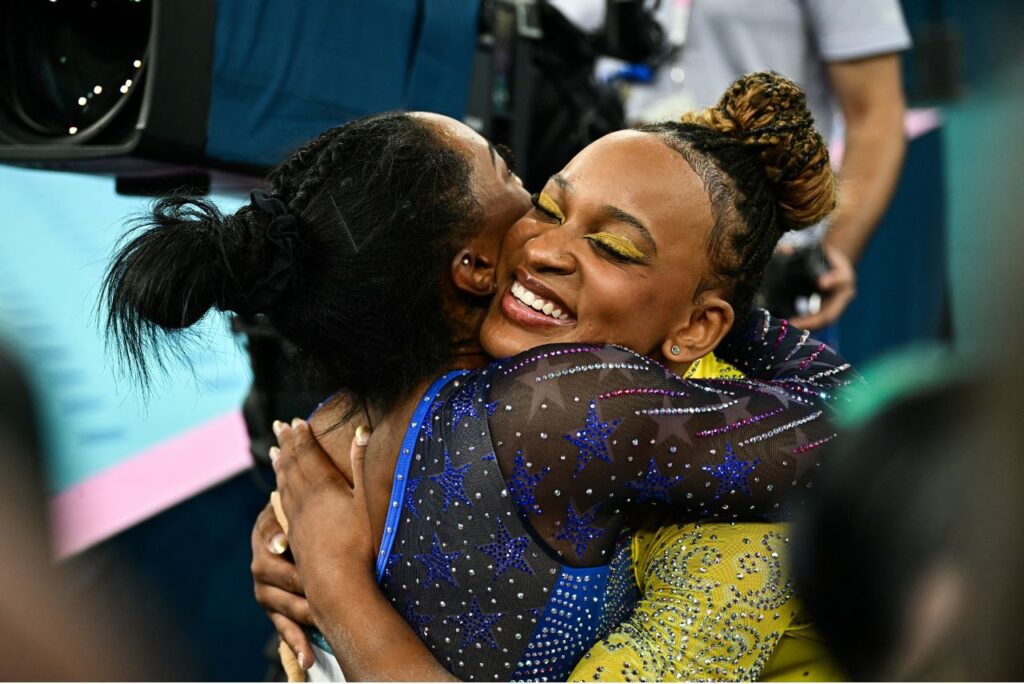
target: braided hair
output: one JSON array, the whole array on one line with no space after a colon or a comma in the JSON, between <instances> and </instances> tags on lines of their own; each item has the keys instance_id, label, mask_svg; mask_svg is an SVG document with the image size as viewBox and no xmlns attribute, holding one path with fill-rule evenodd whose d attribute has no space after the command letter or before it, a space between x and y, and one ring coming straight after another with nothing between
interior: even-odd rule
<instances>
[{"instance_id":1,"label":"braided hair","mask_svg":"<svg viewBox=\"0 0 1024 684\"><path fill-rule=\"evenodd\" d=\"M438 285L462 240L483 225L483 210L472 193L472 168L464 155L444 142L430 123L406 114L392 113L361 118L330 130L304 146L267 174L267 188L274 197L268 204L288 213L287 249L273 230L274 216L268 214L266 196L226 216L209 200L184 196L164 197L126 233L104 278L101 305L108 339L129 371L145 387L151 382L151 366L163 366L168 355L187 358L185 342L196 332L194 326L213 309L261 317L298 348L311 378L353 396L352 413L366 406L382 410L424 378L438 374L451 359L451 329ZM283 273L275 297L255 296L254 292L275 270Z\"/></svg>"},{"instance_id":2,"label":"braided hair","mask_svg":"<svg viewBox=\"0 0 1024 684\"><path fill-rule=\"evenodd\" d=\"M726 284L732 287L730 300L739 321L750 311L761 277L783 232L805 228L819 222L836 207L838 192L826 144L817 131L804 94L795 83L773 72L752 73L735 80L715 106L686 114L677 122L665 122L642 126L639 130L658 135L665 143L680 153L702 180L710 198L714 224L709 238L708 251L712 274L702 282L698 292Z\"/></svg>"}]
</instances>

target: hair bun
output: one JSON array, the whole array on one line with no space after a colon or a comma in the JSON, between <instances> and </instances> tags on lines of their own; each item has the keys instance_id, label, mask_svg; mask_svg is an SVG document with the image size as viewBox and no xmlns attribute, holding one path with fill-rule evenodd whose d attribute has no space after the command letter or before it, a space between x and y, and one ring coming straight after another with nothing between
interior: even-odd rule
<instances>
[{"instance_id":1,"label":"hair bun","mask_svg":"<svg viewBox=\"0 0 1024 684\"><path fill-rule=\"evenodd\" d=\"M774 72L758 72L745 75L734 81L714 107L684 115L681 121L704 125L757 148L767 177L773 186L784 229L801 229L819 222L835 208L838 196L836 178L829 162L828 148L820 133L815 129L813 117L807 106L805 92L792 81Z\"/></svg>"}]
</instances>

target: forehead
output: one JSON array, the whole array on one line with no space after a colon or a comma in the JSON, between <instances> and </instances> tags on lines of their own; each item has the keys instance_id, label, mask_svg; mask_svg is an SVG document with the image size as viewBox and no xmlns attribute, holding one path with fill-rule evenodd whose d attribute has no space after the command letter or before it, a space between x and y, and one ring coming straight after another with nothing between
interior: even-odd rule
<instances>
[{"instance_id":1,"label":"forehead","mask_svg":"<svg viewBox=\"0 0 1024 684\"><path fill-rule=\"evenodd\" d=\"M636 131L620 131L604 137L586 147L566 167L560 175L572 185L572 201L604 206L610 205L639 217L655 235L655 239L677 232L677 228L685 226L709 231L713 222L710 201L700 178L681 155L653 134Z\"/></svg>"},{"instance_id":2,"label":"forehead","mask_svg":"<svg viewBox=\"0 0 1024 684\"><path fill-rule=\"evenodd\" d=\"M458 149L466 155L475 167L478 157L485 157L490 164L490 156L489 145L485 138L470 127L462 122L447 116L428 112L413 112L413 116L425 122L433 128L442 142Z\"/></svg>"}]
</instances>

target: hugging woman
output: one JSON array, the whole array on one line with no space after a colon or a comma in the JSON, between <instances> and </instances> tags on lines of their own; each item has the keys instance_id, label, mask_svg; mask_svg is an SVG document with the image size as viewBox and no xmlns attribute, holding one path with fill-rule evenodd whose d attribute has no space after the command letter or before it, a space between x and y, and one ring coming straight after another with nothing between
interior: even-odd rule
<instances>
[{"instance_id":1,"label":"hugging woman","mask_svg":"<svg viewBox=\"0 0 1024 684\"><path fill-rule=\"evenodd\" d=\"M756 75L737 82L716 109L690 121L613 134L587 148L550 182L529 212L505 236L499 259L494 239L471 240L487 233L488 204L471 200L489 189L514 189L495 158L487 175L473 172L467 160L487 160L490 148L457 126L395 115L332 130L269 178L280 208L261 198L226 221L205 208L202 216L175 213L133 238L116 259L107 288L114 331L135 358L167 328L187 327L212 306L265 315L343 390L312 419L321 444L351 478L345 455L354 415L375 425L366 456L365 498L382 590L424 641L396 636L385 670L363 667L359 634L339 611L338 555L329 552L334 521L315 515L329 509L294 498L282 487L298 569L314 616L348 673L382 679L424 672L405 668L431 656L459 678L563 678L595 639L629 611L630 558L620 534L641 509L661 500L686 519L784 517L789 496L811 482L816 448L833 435L824 404L846 367L827 348L763 314L746 315L761 272L781 231L814 222L834 206L834 181L796 86L774 75ZM361 127L383 122L415 129L421 145L449 166L411 175L415 188L383 187L398 162L420 164L423 150L403 153L378 139L376 151ZM768 382L680 380L691 365L717 348L736 368ZM302 258L281 286L265 287L276 256L264 234L277 222ZM445 322L430 333L396 324L396 313L420 306ZM213 248L189 262L167 232L202 233ZM450 350L400 375L420 336ZM437 374L480 357L472 327L479 324L483 352L501 360L471 373ZM247 278L235 273L224 232L243 233L246 244L232 243ZM382 247L402 242L405 255L400 275ZM191 297L153 282L175 278L194 286ZM462 209L423 213L428 195ZM371 297L352 297L367 281L378 287ZM737 317L747 323L720 345ZM382 612L376 632L400 614Z\"/></svg>"}]
</instances>

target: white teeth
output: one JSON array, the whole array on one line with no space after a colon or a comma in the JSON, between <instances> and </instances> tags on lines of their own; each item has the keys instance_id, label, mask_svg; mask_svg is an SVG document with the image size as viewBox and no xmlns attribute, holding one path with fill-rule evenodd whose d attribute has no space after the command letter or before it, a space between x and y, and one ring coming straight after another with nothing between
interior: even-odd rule
<instances>
[{"instance_id":1,"label":"white teeth","mask_svg":"<svg viewBox=\"0 0 1024 684\"><path fill-rule=\"evenodd\" d=\"M510 289L511 294L517 299L526 305L551 317L557 320L566 320L570 317L563 312L552 303L536 295L521 284L514 281Z\"/></svg>"}]
</instances>

